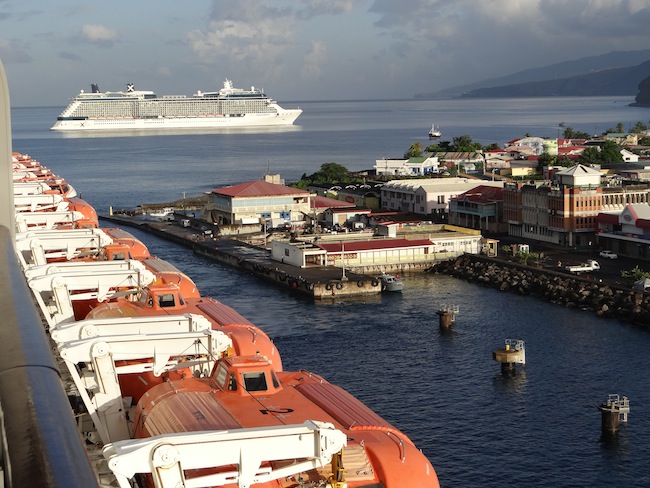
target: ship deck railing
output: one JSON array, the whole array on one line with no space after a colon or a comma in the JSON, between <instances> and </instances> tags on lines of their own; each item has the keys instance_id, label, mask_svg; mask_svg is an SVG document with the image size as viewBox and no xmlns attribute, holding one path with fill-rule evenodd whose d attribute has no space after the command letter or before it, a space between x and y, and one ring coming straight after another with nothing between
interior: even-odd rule
<instances>
[{"instance_id":1,"label":"ship deck railing","mask_svg":"<svg viewBox=\"0 0 650 488\"><path fill-rule=\"evenodd\" d=\"M0 356L0 486L7 488L34 486L41 488L90 488L99 486L98 478L94 471L79 432L42 322L33 302L15 253L14 239L15 219L13 202L12 153L10 106L7 80L3 66L0 61L0 309L2 313L0 324L0 342L2 349Z\"/></svg>"}]
</instances>

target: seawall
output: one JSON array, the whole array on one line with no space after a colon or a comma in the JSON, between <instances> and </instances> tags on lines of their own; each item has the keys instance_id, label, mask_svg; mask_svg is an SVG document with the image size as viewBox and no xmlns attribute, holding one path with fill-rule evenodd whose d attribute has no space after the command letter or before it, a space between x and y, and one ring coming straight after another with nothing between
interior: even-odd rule
<instances>
[{"instance_id":1,"label":"seawall","mask_svg":"<svg viewBox=\"0 0 650 488\"><path fill-rule=\"evenodd\" d=\"M438 263L429 270L497 289L501 291L531 296L567 307L594 311L597 316L618 319L650 329L650 295L645 293L558 272L482 256L466 254L455 259Z\"/></svg>"}]
</instances>

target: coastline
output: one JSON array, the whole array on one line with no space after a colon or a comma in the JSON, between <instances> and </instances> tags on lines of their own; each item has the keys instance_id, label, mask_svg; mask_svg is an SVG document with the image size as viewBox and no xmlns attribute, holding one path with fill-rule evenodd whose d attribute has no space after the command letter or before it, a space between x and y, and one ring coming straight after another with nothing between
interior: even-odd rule
<instances>
[{"instance_id":1,"label":"coastline","mask_svg":"<svg viewBox=\"0 0 650 488\"><path fill-rule=\"evenodd\" d=\"M568 275L564 273L484 256L466 254L456 259L442 262L431 267L431 272L444 274L505 292L527 295L570 308L579 308L583 310L592 310L599 318L615 318L650 330L650 295L639 291L622 288L609 283Z\"/></svg>"}]
</instances>

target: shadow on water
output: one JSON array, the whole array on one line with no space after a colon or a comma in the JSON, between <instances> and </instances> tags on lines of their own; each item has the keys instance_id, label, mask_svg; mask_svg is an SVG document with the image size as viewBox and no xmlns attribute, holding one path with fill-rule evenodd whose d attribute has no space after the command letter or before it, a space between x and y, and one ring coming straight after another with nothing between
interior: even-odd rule
<instances>
[{"instance_id":1,"label":"shadow on water","mask_svg":"<svg viewBox=\"0 0 650 488\"><path fill-rule=\"evenodd\" d=\"M519 394L524 392L528 381L526 371L523 367L518 369L505 371L501 371L493 377L492 382L496 392L513 393Z\"/></svg>"},{"instance_id":2,"label":"shadow on water","mask_svg":"<svg viewBox=\"0 0 650 488\"><path fill-rule=\"evenodd\" d=\"M601 451L606 459L617 460L624 459L628 457L630 453L630 445L628 433L626 425L622 425L617 432L603 432L599 440Z\"/></svg>"}]
</instances>

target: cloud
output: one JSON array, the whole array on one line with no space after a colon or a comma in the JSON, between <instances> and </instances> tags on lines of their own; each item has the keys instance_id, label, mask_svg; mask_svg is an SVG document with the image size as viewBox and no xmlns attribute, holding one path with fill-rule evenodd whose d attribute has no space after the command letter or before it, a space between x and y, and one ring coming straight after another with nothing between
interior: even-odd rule
<instances>
[{"instance_id":1,"label":"cloud","mask_svg":"<svg viewBox=\"0 0 650 488\"><path fill-rule=\"evenodd\" d=\"M323 73L321 67L327 56L327 48L324 42L317 41L313 41L309 52L305 57L301 71L302 78L312 80L319 79Z\"/></svg>"},{"instance_id":2,"label":"cloud","mask_svg":"<svg viewBox=\"0 0 650 488\"><path fill-rule=\"evenodd\" d=\"M74 53L68 52L60 52L58 55L59 58L70 61L78 62L83 61L81 57Z\"/></svg>"},{"instance_id":3,"label":"cloud","mask_svg":"<svg viewBox=\"0 0 650 488\"><path fill-rule=\"evenodd\" d=\"M207 65L227 66L229 70L245 71L269 81L294 70L300 70L304 78L313 79L321 76L320 63L326 55L327 47L323 42L312 38L308 31L310 20L324 16L328 17L347 14L360 5L367 4L367 0L313 0L260 2L256 0L242 0L235 2L228 0L215 0L206 29L196 29L187 34L188 43L199 61ZM302 59L303 65L299 66Z\"/></svg>"},{"instance_id":4,"label":"cloud","mask_svg":"<svg viewBox=\"0 0 650 488\"><path fill-rule=\"evenodd\" d=\"M391 42L394 49L387 48L387 52L403 52L403 59L394 61L403 64L405 69L415 59L427 60L420 74L421 78L441 79L440 69L444 70L448 78L463 79L458 84L561 61L618 50L629 50L648 45L648 25L650 25L650 0L400 0L374 0L368 11L377 16L374 24Z\"/></svg>"},{"instance_id":5,"label":"cloud","mask_svg":"<svg viewBox=\"0 0 650 488\"><path fill-rule=\"evenodd\" d=\"M32 58L22 46L16 41L9 40L0 38L0 58L4 64L25 64L30 63L34 60Z\"/></svg>"},{"instance_id":6,"label":"cloud","mask_svg":"<svg viewBox=\"0 0 650 488\"><path fill-rule=\"evenodd\" d=\"M118 39L118 35L116 31L99 24L85 24L82 28L81 35L83 39L89 42L94 43L99 45L110 46L112 45L114 40Z\"/></svg>"}]
</instances>

